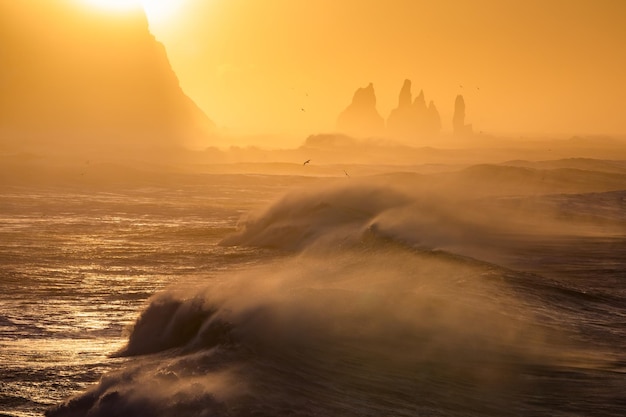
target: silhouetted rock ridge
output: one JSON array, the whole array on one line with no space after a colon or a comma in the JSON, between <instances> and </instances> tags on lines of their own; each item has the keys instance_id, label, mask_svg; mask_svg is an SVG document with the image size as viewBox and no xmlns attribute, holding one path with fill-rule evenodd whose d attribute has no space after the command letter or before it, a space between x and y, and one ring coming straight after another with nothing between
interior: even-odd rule
<instances>
[{"instance_id":1,"label":"silhouetted rock ridge","mask_svg":"<svg viewBox=\"0 0 626 417\"><path fill-rule=\"evenodd\" d=\"M27 0L23 1L2 1L0 7L0 140L4 146L25 145L115 147L173 147L194 142L206 142L215 126L189 97L184 94L170 65L164 48L149 31L147 19L142 9L126 13L103 13L90 6L71 0L40 1Z\"/></svg>"}]
</instances>

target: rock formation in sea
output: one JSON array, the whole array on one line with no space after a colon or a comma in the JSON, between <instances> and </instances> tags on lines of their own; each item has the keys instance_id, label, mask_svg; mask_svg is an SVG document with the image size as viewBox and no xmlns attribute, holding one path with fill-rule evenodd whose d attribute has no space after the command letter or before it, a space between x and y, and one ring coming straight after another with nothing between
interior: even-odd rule
<instances>
[{"instance_id":1,"label":"rock formation in sea","mask_svg":"<svg viewBox=\"0 0 626 417\"><path fill-rule=\"evenodd\" d=\"M462 95L457 95L455 102L455 108L453 118L453 133L455 136L462 137L467 136L472 134L473 131L471 123L470 125L465 124L465 103L464 99Z\"/></svg>"},{"instance_id":2,"label":"rock formation in sea","mask_svg":"<svg viewBox=\"0 0 626 417\"><path fill-rule=\"evenodd\" d=\"M439 114L432 100L427 107L423 89L413 101L411 89L411 80L405 79L399 95L398 106L392 110L387 120L387 133L389 137L410 142L417 142L425 136L432 136L438 134L441 129L441 122Z\"/></svg>"},{"instance_id":3,"label":"rock formation in sea","mask_svg":"<svg viewBox=\"0 0 626 417\"><path fill-rule=\"evenodd\" d=\"M427 110L428 114L427 119L427 123L425 129L426 129L426 133L430 135L434 135L439 134L442 128L442 124L440 115L433 101L431 99Z\"/></svg>"},{"instance_id":4,"label":"rock formation in sea","mask_svg":"<svg viewBox=\"0 0 626 417\"><path fill-rule=\"evenodd\" d=\"M376 106L376 97L373 84L369 83L368 87L356 89L351 103L339 116L337 122L337 131L358 137L373 137L383 135L385 125L384 120L377 111Z\"/></svg>"},{"instance_id":5,"label":"rock formation in sea","mask_svg":"<svg viewBox=\"0 0 626 417\"><path fill-rule=\"evenodd\" d=\"M0 1L0 134L0 147L9 148L33 146L91 148L130 147L141 149L153 147L168 148L194 143L208 143L214 128L213 123L182 90L163 47L150 32L145 14L140 8L126 13L104 13L85 2L70 0L40 1L36 0Z\"/></svg>"},{"instance_id":6,"label":"rock formation in sea","mask_svg":"<svg viewBox=\"0 0 626 417\"><path fill-rule=\"evenodd\" d=\"M414 106L412 97L411 86L411 81L407 78L403 84L399 94L398 105L390 113L387 120L387 132L390 137L404 139L412 139L417 133L417 118L418 106Z\"/></svg>"}]
</instances>

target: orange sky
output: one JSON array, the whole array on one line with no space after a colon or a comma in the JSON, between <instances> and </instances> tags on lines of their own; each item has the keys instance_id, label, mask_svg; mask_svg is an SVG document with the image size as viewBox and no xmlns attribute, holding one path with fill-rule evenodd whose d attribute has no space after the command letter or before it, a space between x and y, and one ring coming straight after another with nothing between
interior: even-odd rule
<instances>
[{"instance_id":1,"label":"orange sky","mask_svg":"<svg viewBox=\"0 0 626 417\"><path fill-rule=\"evenodd\" d=\"M297 135L298 140L310 133L333 130L337 115L348 104L355 89L373 81L377 94L379 111L385 119L395 105L403 79L413 80L413 94L423 87L427 100L434 100L441 113L444 131L450 131L454 99L457 94L464 94L467 105L467 122L474 124L475 131L509 134L557 134L626 133L626 0L474 0L470 1L448 0L177 0L178 7L168 17L150 15L152 32L166 45L169 57L183 88L218 125L235 133L276 133Z\"/></svg>"}]
</instances>

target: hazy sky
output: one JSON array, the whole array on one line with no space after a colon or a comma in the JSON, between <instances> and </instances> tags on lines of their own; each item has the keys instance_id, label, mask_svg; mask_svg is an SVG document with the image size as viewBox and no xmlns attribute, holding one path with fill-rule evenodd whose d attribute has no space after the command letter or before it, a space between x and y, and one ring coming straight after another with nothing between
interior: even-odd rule
<instances>
[{"instance_id":1,"label":"hazy sky","mask_svg":"<svg viewBox=\"0 0 626 417\"><path fill-rule=\"evenodd\" d=\"M373 81L376 90L379 111L385 119L395 105L404 78L411 78L415 95L423 88L427 100L434 100L441 113L444 131L450 131L455 95L464 94L467 107L467 123L473 123L475 131L516 134L555 134L626 133L626 1L620 0L318 0L171 0L146 0L153 33L164 43L183 88L218 125L237 133L285 133L301 135L333 129L339 112L348 105L355 90Z\"/></svg>"}]
</instances>

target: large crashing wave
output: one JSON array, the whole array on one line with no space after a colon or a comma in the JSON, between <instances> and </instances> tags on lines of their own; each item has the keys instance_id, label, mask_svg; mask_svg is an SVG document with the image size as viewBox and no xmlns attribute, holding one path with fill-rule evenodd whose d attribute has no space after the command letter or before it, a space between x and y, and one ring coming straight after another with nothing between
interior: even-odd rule
<instances>
[{"instance_id":1,"label":"large crashing wave","mask_svg":"<svg viewBox=\"0 0 626 417\"><path fill-rule=\"evenodd\" d=\"M105 376L96 387L48 412L48 416L248 416L509 415L532 413L533 402L545 387L532 371L549 367L586 366L578 351L562 339L559 319L532 294L522 294L508 283L533 278L464 256L483 241L492 241L505 232L488 221L489 215L458 215L464 211L447 207L432 197L421 200L403 191L369 184L351 184L319 190L309 190L290 194L244 224L241 231L225 239L223 244L267 246L293 253L250 270L213 279L203 288L177 288L156 295L137 321L120 356L132 357L123 371ZM437 251L432 249L469 248L467 253ZM568 395L576 395L577 387L565 386ZM536 319L539 313L545 317L540 325Z\"/></svg>"},{"instance_id":2,"label":"large crashing wave","mask_svg":"<svg viewBox=\"0 0 626 417\"><path fill-rule=\"evenodd\" d=\"M410 202L409 198L400 192L380 186L344 186L299 191L287 195L263 212L251 215L238 233L224 239L222 244L272 247L287 250L299 250L315 244L317 240L324 240L334 244L337 239L355 240L372 220L383 213L402 207Z\"/></svg>"},{"instance_id":3,"label":"large crashing wave","mask_svg":"<svg viewBox=\"0 0 626 417\"><path fill-rule=\"evenodd\" d=\"M452 213L457 208L450 208L447 201L439 196L431 194L421 197L410 196L401 187L391 187L387 184L361 183L355 181L351 184L340 184L336 186L292 192L264 211L250 215L238 232L224 239L221 244L270 247L291 251L301 251L327 246L333 249L344 244L357 243L368 237L386 237L405 242L433 248L449 243L462 241L464 233L473 227L470 221Z\"/></svg>"},{"instance_id":4,"label":"large crashing wave","mask_svg":"<svg viewBox=\"0 0 626 417\"><path fill-rule=\"evenodd\" d=\"M410 176L370 179L366 181L351 181L328 186L291 192L263 211L249 215L238 232L224 239L221 244L268 247L289 251L308 251L328 247L331 252L337 248L375 237L425 249L438 249L499 264L501 254L518 249L538 239L596 233L599 225L609 225L614 231L625 232L623 216L613 216L618 223L609 221L605 216L598 218L597 213L607 212L607 208L594 205L604 197L622 201L622 193L606 193L582 200L585 195L558 195L519 197L491 195L473 199L465 186L451 183L436 189L413 186L417 178ZM623 212L614 204L610 204L614 212Z\"/></svg>"}]
</instances>

